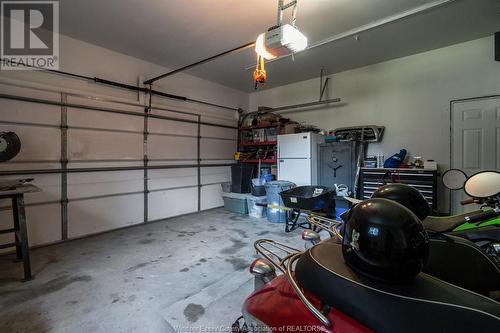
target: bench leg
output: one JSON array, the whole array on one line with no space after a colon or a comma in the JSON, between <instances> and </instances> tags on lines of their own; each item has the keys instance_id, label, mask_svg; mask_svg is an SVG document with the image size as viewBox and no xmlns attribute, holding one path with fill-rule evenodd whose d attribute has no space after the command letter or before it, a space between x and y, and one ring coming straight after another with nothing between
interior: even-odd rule
<instances>
[{"instance_id":1,"label":"bench leg","mask_svg":"<svg viewBox=\"0 0 500 333\"><path fill-rule=\"evenodd\" d=\"M22 195L20 195L15 198L13 203L16 208L15 208L14 212L16 213L14 219L17 220L18 225L21 244L20 248L24 265L24 280L28 281L32 279L31 270L29 251L28 235L27 231L25 211L24 204L24 199Z\"/></svg>"},{"instance_id":2,"label":"bench leg","mask_svg":"<svg viewBox=\"0 0 500 333\"><path fill-rule=\"evenodd\" d=\"M12 208L14 224L15 233L15 241L17 245L16 246L16 255L17 261L21 261L23 259L22 252L21 240L19 236L20 231L19 220L19 211L16 197L12 197Z\"/></svg>"}]
</instances>

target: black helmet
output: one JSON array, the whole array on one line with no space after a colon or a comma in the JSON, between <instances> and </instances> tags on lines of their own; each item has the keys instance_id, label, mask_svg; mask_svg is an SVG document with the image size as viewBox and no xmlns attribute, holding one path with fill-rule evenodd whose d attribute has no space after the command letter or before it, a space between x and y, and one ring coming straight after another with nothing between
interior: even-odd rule
<instances>
[{"instance_id":1,"label":"black helmet","mask_svg":"<svg viewBox=\"0 0 500 333\"><path fill-rule=\"evenodd\" d=\"M420 220L410 210L396 202L385 199L376 198L364 201L351 209L343 231L342 249L345 261L353 270L370 277L388 282L403 282L411 280L420 272L427 260L429 248L428 237Z\"/></svg>"},{"instance_id":2,"label":"black helmet","mask_svg":"<svg viewBox=\"0 0 500 333\"><path fill-rule=\"evenodd\" d=\"M377 190L373 193L372 198L383 198L395 201L399 203L412 211L420 220L424 220L430 213L430 208L428 203L424 196L416 189L410 186L403 184L390 184L382 187Z\"/></svg>"}]
</instances>

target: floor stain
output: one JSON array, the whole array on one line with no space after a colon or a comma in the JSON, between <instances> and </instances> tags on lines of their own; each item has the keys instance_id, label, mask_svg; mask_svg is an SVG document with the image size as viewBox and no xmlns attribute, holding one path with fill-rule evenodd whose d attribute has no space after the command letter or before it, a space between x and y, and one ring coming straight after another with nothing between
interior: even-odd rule
<instances>
[{"instance_id":1,"label":"floor stain","mask_svg":"<svg viewBox=\"0 0 500 333\"><path fill-rule=\"evenodd\" d=\"M225 261L230 263L236 271L244 270L245 269L249 267L249 263L244 259L240 258L229 257L231 258L226 258Z\"/></svg>"},{"instance_id":2,"label":"floor stain","mask_svg":"<svg viewBox=\"0 0 500 333\"><path fill-rule=\"evenodd\" d=\"M144 244L149 244L154 242L155 241L157 240L155 239L143 239L141 240L137 243Z\"/></svg>"},{"instance_id":3,"label":"floor stain","mask_svg":"<svg viewBox=\"0 0 500 333\"><path fill-rule=\"evenodd\" d=\"M208 261L206 258L202 258L198 261L204 263Z\"/></svg>"},{"instance_id":4,"label":"floor stain","mask_svg":"<svg viewBox=\"0 0 500 333\"><path fill-rule=\"evenodd\" d=\"M262 231L258 233L257 232L257 236L262 236L266 235L270 233L270 231Z\"/></svg>"},{"instance_id":5,"label":"floor stain","mask_svg":"<svg viewBox=\"0 0 500 333\"><path fill-rule=\"evenodd\" d=\"M235 238L230 238L230 240L233 244L232 246L225 248L220 251L221 254L234 254L238 252L241 249L248 245L248 243L247 243Z\"/></svg>"},{"instance_id":6,"label":"floor stain","mask_svg":"<svg viewBox=\"0 0 500 333\"><path fill-rule=\"evenodd\" d=\"M235 232L242 238L248 238L248 237L247 233L243 230L239 229L228 229Z\"/></svg>"},{"instance_id":7,"label":"floor stain","mask_svg":"<svg viewBox=\"0 0 500 333\"><path fill-rule=\"evenodd\" d=\"M54 293L65 288L74 283L79 282L88 282L92 280L92 277L88 275L79 275L75 276L63 275L40 285L35 287L13 291L15 294L13 297L6 299L1 303L2 305L0 308L7 308L12 307L25 302L50 294Z\"/></svg>"},{"instance_id":8,"label":"floor stain","mask_svg":"<svg viewBox=\"0 0 500 333\"><path fill-rule=\"evenodd\" d=\"M185 308L183 312L187 320L192 323L196 322L205 312L205 308L201 305L192 303L189 303Z\"/></svg>"},{"instance_id":9,"label":"floor stain","mask_svg":"<svg viewBox=\"0 0 500 333\"><path fill-rule=\"evenodd\" d=\"M144 262L128 268L126 271L127 272L132 272L147 266L152 264L150 263L152 262Z\"/></svg>"},{"instance_id":10,"label":"floor stain","mask_svg":"<svg viewBox=\"0 0 500 333\"><path fill-rule=\"evenodd\" d=\"M179 271L180 272L185 272L189 271L189 268L184 268Z\"/></svg>"},{"instance_id":11,"label":"floor stain","mask_svg":"<svg viewBox=\"0 0 500 333\"><path fill-rule=\"evenodd\" d=\"M198 232L193 231L189 231L177 230L167 225L165 228L170 231L178 234L180 238L181 237L184 237L179 235L195 236Z\"/></svg>"},{"instance_id":12,"label":"floor stain","mask_svg":"<svg viewBox=\"0 0 500 333\"><path fill-rule=\"evenodd\" d=\"M246 215L232 215L229 219L236 222L245 221L248 219L244 216Z\"/></svg>"}]
</instances>

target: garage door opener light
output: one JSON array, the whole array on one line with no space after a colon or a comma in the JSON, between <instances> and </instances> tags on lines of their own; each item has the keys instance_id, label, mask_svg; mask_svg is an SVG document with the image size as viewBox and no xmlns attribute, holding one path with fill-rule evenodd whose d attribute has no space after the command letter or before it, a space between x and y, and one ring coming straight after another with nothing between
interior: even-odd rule
<instances>
[{"instance_id":1,"label":"garage door opener light","mask_svg":"<svg viewBox=\"0 0 500 333\"><path fill-rule=\"evenodd\" d=\"M301 32L300 32L296 26L297 0L292 1L285 5L283 0L278 0L278 6L277 25L272 27L266 32L259 35L256 40L255 46L255 50L257 54L257 65L253 75L256 89L259 83L264 84L267 78L264 63L264 59L269 60L282 56L295 53L303 50L307 47L308 43L307 37ZM292 7L291 23L282 25L283 17L283 11Z\"/></svg>"}]
</instances>

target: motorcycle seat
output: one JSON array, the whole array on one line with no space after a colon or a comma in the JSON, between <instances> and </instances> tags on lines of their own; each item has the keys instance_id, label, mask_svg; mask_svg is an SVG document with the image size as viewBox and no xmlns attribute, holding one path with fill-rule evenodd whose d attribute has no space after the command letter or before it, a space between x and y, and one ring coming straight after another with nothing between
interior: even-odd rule
<instances>
[{"instance_id":1,"label":"motorcycle seat","mask_svg":"<svg viewBox=\"0 0 500 333\"><path fill-rule=\"evenodd\" d=\"M392 333L451 332L455 333L468 332L500 332L500 304L488 298L445 282L421 272L412 283L406 284L390 284L368 278L353 271L345 264L340 243L323 242L310 249L299 258L295 268L295 275L299 284L317 297L324 303L335 308L377 332Z\"/></svg>"},{"instance_id":2,"label":"motorcycle seat","mask_svg":"<svg viewBox=\"0 0 500 333\"><path fill-rule=\"evenodd\" d=\"M465 218L468 216L474 215L484 212L481 210L477 210L477 211L466 213L459 215L443 217L428 216L428 217L424 219L423 223L426 230L438 233L448 232L451 231L460 225L466 222Z\"/></svg>"},{"instance_id":3,"label":"motorcycle seat","mask_svg":"<svg viewBox=\"0 0 500 333\"><path fill-rule=\"evenodd\" d=\"M423 271L433 276L464 288L486 295L490 292L500 290L500 270L496 263L481 250L477 245L466 239L449 235L437 234L430 237L430 248L428 261Z\"/></svg>"}]
</instances>

